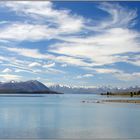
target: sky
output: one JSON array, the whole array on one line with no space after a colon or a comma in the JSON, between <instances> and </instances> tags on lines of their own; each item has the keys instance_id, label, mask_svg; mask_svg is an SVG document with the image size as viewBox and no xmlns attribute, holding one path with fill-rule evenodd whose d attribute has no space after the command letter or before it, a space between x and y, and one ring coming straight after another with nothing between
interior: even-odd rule
<instances>
[{"instance_id":1,"label":"sky","mask_svg":"<svg viewBox=\"0 0 140 140\"><path fill-rule=\"evenodd\" d=\"M140 2L95 2L91 1L87 2L76 2L72 1L66 2L61 1L55 2L45 1L47 2L40 1L36 2L28 1L9 1L5 2L3 1L0 5L0 81L8 81L13 80L18 81L35 80L39 80L47 85L56 84L75 86L109 86L126 87L140 85Z\"/></svg>"}]
</instances>

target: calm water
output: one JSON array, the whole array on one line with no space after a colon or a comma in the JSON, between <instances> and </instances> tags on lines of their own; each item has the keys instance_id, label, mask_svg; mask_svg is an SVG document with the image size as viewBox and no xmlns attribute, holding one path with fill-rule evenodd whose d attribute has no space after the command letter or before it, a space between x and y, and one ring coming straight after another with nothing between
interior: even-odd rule
<instances>
[{"instance_id":1,"label":"calm water","mask_svg":"<svg viewBox=\"0 0 140 140\"><path fill-rule=\"evenodd\" d=\"M131 104L109 103L81 103L82 100L95 100L102 97L94 95L74 95L68 94L66 95L50 95L22 97L15 97L17 96L11 97L0 97L0 138L140 138L140 105L136 104Z\"/></svg>"}]
</instances>

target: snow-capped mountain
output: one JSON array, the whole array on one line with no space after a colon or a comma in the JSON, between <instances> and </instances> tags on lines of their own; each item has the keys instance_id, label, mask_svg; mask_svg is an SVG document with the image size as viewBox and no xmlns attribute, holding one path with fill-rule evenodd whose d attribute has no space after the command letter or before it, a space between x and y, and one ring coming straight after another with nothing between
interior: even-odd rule
<instances>
[{"instance_id":1,"label":"snow-capped mountain","mask_svg":"<svg viewBox=\"0 0 140 140\"><path fill-rule=\"evenodd\" d=\"M46 86L40 82L36 80L29 80L31 81L19 82L12 81L8 82L0 82L0 92L3 93L7 92L9 93L13 93L11 92L15 93L16 91L16 93L21 92L19 93L23 92L22 93L26 92L24 93L28 92L35 93L39 92L40 94L40 92L43 93L56 93L52 91Z\"/></svg>"},{"instance_id":2,"label":"snow-capped mountain","mask_svg":"<svg viewBox=\"0 0 140 140\"><path fill-rule=\"evenodd\" d=\"M120 92L124 92L139 91L140 89L140 87L139 86L124 88L120 88L108 86L94 87L75 87L59 85L53 85L48 88L54 91L65 93L80 94L97 94L109 92L118 92L116 93Z\"/></svg>"},{"instance_id":3,"label":"snow-capped mountain","mask_svg":"<svg viewBox=\"0 0 140 140\"><path fill-rule=\"evenodd\" d=\"M122 92L139 91L140 89L140 87L138 86L126 88L118 88L109 86L91 87L81 87L71 86L57 85L53 85L49 87L48 87L40 82L36 80L29 80L31 81L19 82L14 81L6 82L0 82L0 93L46 93L51 94L64 93L81 94L97 94L109 92L118 92L116 93Z\"/></svg>"}]
</instances>

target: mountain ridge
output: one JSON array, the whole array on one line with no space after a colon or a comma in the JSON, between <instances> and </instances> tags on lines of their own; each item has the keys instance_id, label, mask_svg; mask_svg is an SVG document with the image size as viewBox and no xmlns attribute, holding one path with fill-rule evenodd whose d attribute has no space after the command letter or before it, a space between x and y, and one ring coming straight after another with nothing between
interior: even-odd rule
<instances>
[{"instance_id":1,"label":"mountain ridge","mask_svg":"<svg viewBox=\"0 0 140 140\"><path fill-rule=\"evenodd\" d=\"M0 82L0 93L39 93L54 94L58 94L58 92L50 90L47 86L40 82L36 80L30 80L28 81L22 81L18 82L14 81L6 82Z\"/></svg>"},{"instance_id":2,"label":"mountain ridge","mask_svg":"<svg viewBox=\"0 0 140 140\"><path fill-rule=\"evenodd\" d=\"M54 91L66 93L80 94L78 93L83 94L99 94L109 92L116 92L118 93L123 92L131 92L138 91L140 90L140 86L136 86L132 87L122 88L107 86L93 87L95 86L91 87L78 87L74 86L58 85L59 84L55 85L49 86L50 89Z\"/></svg>"}]
</instances>

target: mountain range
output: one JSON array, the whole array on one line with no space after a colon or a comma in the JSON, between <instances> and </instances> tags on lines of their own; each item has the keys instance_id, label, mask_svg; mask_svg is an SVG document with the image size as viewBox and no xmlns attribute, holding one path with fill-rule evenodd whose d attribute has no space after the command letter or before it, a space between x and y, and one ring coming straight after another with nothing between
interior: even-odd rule
<instances>
[{"instance_id":1,"label":"mountain range","mask_svg":"<svg viewBox=\"0 0 140 140\"><path fill-rule=\"evenodd\" d=\"M54 91L65 93L80 94L99 94L109 92L117 93L126 92L135 92L140 90L140 86L137 86L125 88L120 88L108 86L94 87L74 87L70 86L56 85L51 85L53 86L49 86L49 90L50 89Z\"/></svg>"},{"instance_id":2,"label":"mountain range","mask_svg":"<svg viewBox=\"0 0 140 140\"><path fill-rule=\"evenodd\" d=\"M140 86L131 87L125 88L120 88L108 86L94 87L75 87L71 86L57 85L53 85L48 87L42 83L36 80L29 80L29 81L22 82L24 81L18 82L14 81L6 82L0 82L0 93L36 93L53 94L67 93L76 94L99 94L109 92L117 93L126 92L133 92L140 91Z\"/></svg>"}]
</instances>

